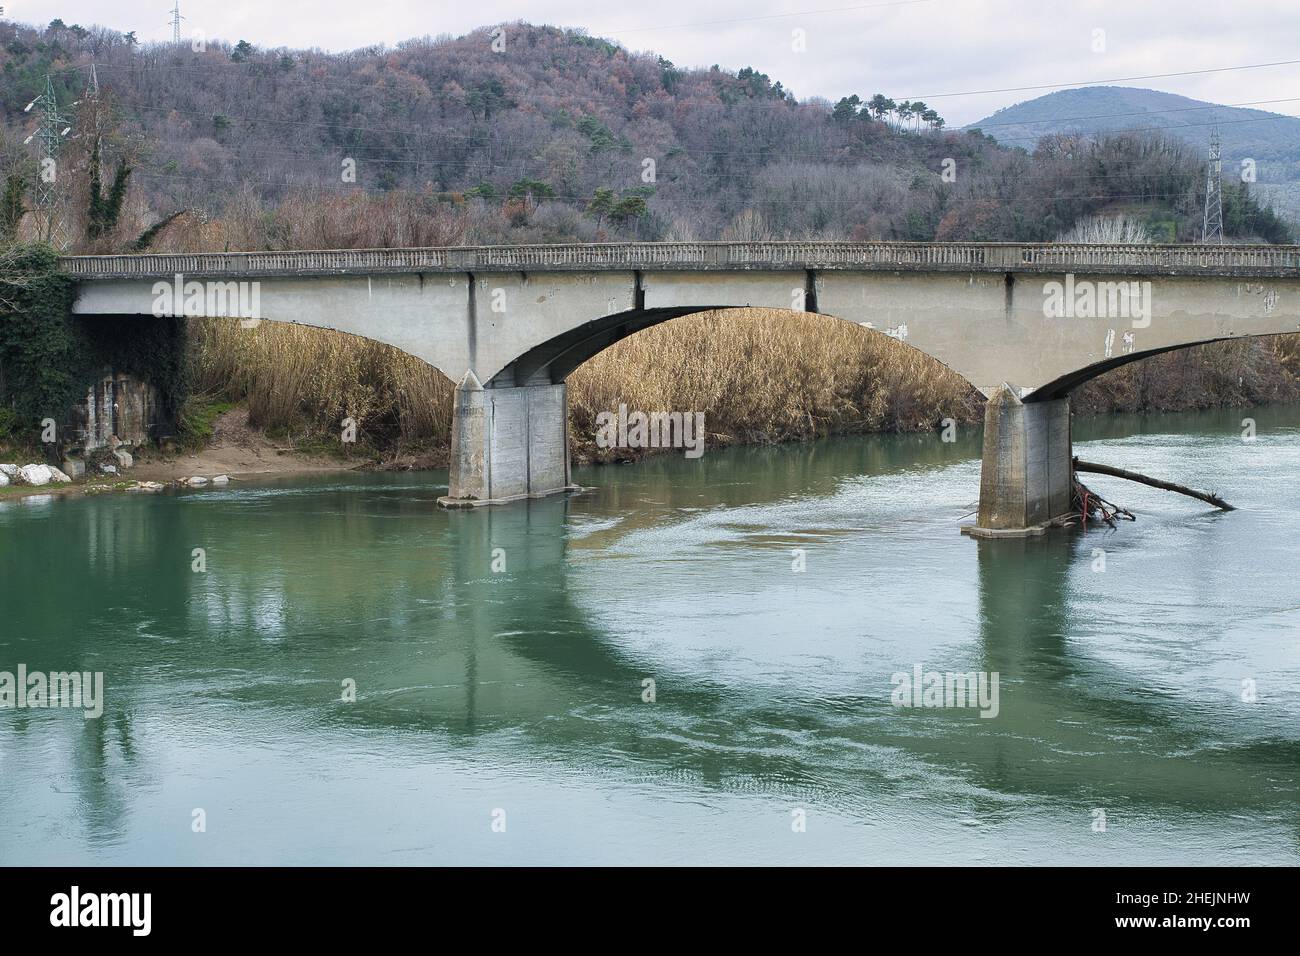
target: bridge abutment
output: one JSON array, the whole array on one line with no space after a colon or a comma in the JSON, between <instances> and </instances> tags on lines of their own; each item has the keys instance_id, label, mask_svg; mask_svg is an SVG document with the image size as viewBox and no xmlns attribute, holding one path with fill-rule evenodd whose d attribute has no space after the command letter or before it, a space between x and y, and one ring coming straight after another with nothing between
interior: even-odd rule
<instances>
[{"instance_id":1,"label":"bridge abutment","mask_svg":"<svg viewBox=\"0 0 1300 956\"><path fill-rule=\"evenodd\" d=\"M1038 534L1071 513L1071 446L1069 398L1027 403L1021 400L1013 387L1003 384L986 404L979 507L976 525L963 527L963 532L978 537L1002 537Z\"/></svg>"},{"instance_id":2,"label":"bridge abutment","mask_svg":"<svg viewBox=\"0 0 1300 956\"><path fill-rule=\"evenodd\" d=\"M448 495L439 499L439 504L448 508L471 507L499 503L571 490L567 427L567 389L564 383L493 388L485 388L470 371L457 386L454 398Z\"/></svg>"}]
</instances>

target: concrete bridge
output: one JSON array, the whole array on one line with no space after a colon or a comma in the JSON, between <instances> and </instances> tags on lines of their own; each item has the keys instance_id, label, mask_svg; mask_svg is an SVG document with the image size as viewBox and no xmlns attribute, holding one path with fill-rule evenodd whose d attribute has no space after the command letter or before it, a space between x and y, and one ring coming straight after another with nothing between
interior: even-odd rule
<instances>
[{"instance_id":1,"label":"concrete bridge","mask_svg":"<svg viewBox=\"0 0 1300 956\"><path fill-rule=\"evenodd\" d=\"M69 257L60 263L79 279L78 315L250 316L339 330L387 343L423 359L457 382L448 506L490 504L570 489L565 377L590 357L636 331L689 313L737 306L829 314L887 335L940 361L988 395L977 534L1038 532L1070 512L1071 453L1068 392L1108 369L1151 355L1211 341L1300 331L1300 246L1096 245L965 243L744 242L740 243L648 243Z\"/></svg>"}]
</instances>

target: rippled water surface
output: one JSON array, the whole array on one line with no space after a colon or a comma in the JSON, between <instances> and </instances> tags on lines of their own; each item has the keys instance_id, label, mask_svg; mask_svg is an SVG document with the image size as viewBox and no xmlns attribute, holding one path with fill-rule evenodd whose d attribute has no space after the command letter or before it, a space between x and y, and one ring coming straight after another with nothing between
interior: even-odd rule
<instances>
[{"instance_id":1,"label":"rippled water surface","mask_svg":"<svg viewBox=\"0 0 1300 956\"><path fill-rule=\"evenodd\" d=\"M944 445L936 435L863 437L578 471L587 493L471 512L437 510L445 473L327 476L165 494L0 502L0 669L104 671L107 705L100 721L59 710L0 710L0 863L1108 863L1300 863L1300 408L1254 410L1259 439L1243 443L1239 412L1075 422L1078 455L1220 491L1241 510L1222 514L1189 499L1094 475L1088 484L1138 513L1138 523L1024 541L973 542L956 531L978 496L978 433ZM892 707L891 675L923 669L999 673L999 712ZM192 570L194 548L205 549L207 572ZM804 810L807 832L794 832L792 810ZM346 680L356 681L356 703L341 700ZM191 828L196 808L206 815L206 833Z\"/></svg>"}]
</instances>

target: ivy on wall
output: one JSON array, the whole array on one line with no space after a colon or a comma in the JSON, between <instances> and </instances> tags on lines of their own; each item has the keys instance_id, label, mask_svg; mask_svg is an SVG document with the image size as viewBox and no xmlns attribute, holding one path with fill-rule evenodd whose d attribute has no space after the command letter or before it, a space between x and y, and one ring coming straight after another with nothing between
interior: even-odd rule
<instances>
[{"instance_id":1,"label":"ivy on wall","mask_svg":"<svg viewBox=\"0 0 1300 956\"><path fill-rule=\"evenodd\" d=\"M92 368L81 389L82 395L99 374L107 370L125 373L159 388L167 415L174 421L186 395L186 319L178 317L101 316L78 320L88 346L88 353L92 358Z\"/></svg>"},{"instance_id":2,"label":"ivy on wall","mask_svg":"<svg viewBox=\"0 0 1300 956\"><path fill-rule=\"evenodd\" d=\"M46 245L14 246L4 252L4 266L0 273L0 400L13 411L12 428L19 435L39 432L44 417L60 422L78 395L89 368L89 345L71 311L76 292L72 278L58 271L56 251Z\"/></svg>"},{"instance_id":3,"label":"ivy on wall","mask_svg":"<svg viewBox=\"0 0 1300 956\"><path fill-rule=\"evenodd\" d=\"M45 417L62 423L74 403L83 398L94 381L107 370L123 372L159 387L167 411L174 418L185 397L185 326L182 318L97 317L81 319L71 313L76 294L74 278L58 270L56 251L45 245L19 245L0 250L0 408L7 410L0 419L15 436L28 437L37 434Z\"/></svg>"}]
</instances>

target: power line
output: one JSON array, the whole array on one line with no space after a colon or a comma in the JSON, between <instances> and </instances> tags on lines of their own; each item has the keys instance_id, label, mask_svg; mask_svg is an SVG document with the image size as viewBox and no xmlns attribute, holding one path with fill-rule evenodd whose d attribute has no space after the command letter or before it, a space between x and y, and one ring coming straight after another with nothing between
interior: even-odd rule
<instances>
[{"instance_id":1,"label":"power line","mask_svg":"<svg viewBox=\"0 0 1300 956\"><path fill-rule=\"evenodd\" d=\"M1072 87L1085 87L1116 83L1191 76L1259 69L1300 64L1300 59L1155 74L999 88L913 95L899 98L907 100L949 98ZM638 28L631 30L611 31L611 35L743 22L778 19L881 7L901 6L932 2L932 0L897 0L891 3L883 3L782 14L703 21L681 24ZM266 76L274 76L268 70Z\"/></svg>"},{"instance_id":2,"label":"power line","mask_svg":"<svg viewBox=\"0 0 1300 956\"><path fill-rule=\"evenodd\" d=\"M306 127L355 132L366 132L425 139L439 137L448 140L470 141L479 144L472 148L483 148L488 143L479 143L479 137L467 134L415 129L400 129L317 121L289 120L243 114L232 114L210 110L187 110L174 107L133 104L130 109L214 118L219 116L248 123L290 127ZM1092 119L1107 118L1112 115L1159 115L1171 112L1201 111L1219 108L1237 108L1252 105L1300 101L1300 97L1286 98L1165 110L1141 111L1125 114L1096 114L1089 116L1060 118L1055 122L1068 123ZM1213 121L1207 124L1183 124L1176 126L1139 127L1115 132L1170 131L1196 128L1207 125L1234 125L1242 123L1300 119L1283 113L1268 116L1226 121ZM675 147L689 154L698 155L734 155L737 150L693 150L682 147ZM784 154L791 155L783 145L751 147L748 152L780 151ZM1010 126L1023 125L1018 123L990 124L950 132L957 133L978 129L982 131L999 125ZM1010 141L1037 140L1039 133L1005 138Z\"/></svg>"},{"instance_id":3,"label":"power line","mask_svg":"<svg viewBox=\"0 0 1300 956\"><path fill-rule=\"evenodd\" d=\"M369 149L386 149L382 146L369 147L353 145L347 147L329 146L330 153L355 155L366 163L380 167L397 166L432 167L431 171L435 176L448 169L496 171L514 170L516 160L508 158L500 162L473 160L446 160L431 156L415 159L405 159L366 156L359 151ZM238 156L279 156L318 161L322 158L320 151L290 150L252 147L238 149ZM783 152L786 159L822 161L846 160L851 162L855 156L831 157L822 152L811 154L791 154ZM1101 179L1124 178L1123 168L1140 163L1136 160L1118 160L1108 164L1108 170ZM490 150L504 146L507 158L512 151L510 142L503 144L498 141L483 144L483 148ZM1262 122L1290 117L1276 116L1243 120L1236 122ZM1096 181L1097 174L1081 169L1078 174ZM712 155L713 151L682 151L688 155ZM1126 178L1131 182L1143 179L1145 175L1128 174ZM292 186L291 182L275 183L268 180L267 185ZM667 198L662 190L655 194L658 202ZM408 155L417 152L413 147L400 150ZM582 202L586 197L564 197ZM717 151L721 155L731 155L732 151ZM1168 127L1152 127L1157 130L1168 131ZM671 189L675 184L670 181L664 184ZM1151 174L1151 178L1158 178L1157 174Z\"/></svg>"},{"instance_id":4,"label":"power line","mask_svg":"<svg viewBox=\"0 0 1300 956\"><path fill-rule=\"evenodd\" d=\"M1110 131L1117 134L1121 133L1142 132L1164 132L1168 133L1183 130L1221 126L1229 126L1256 123L1271 122L1281 120L1296 120L1300 118L1280 114L1273 116L1235 120L1213 120L1205 123L1191 124L1185 124L1175 127L1165 126L1135 127ZM1034 141L1046 134L1030 134L1019 137L1007 137L999 142L1015 142Z\"/></svg>"},{"instance_id":5,"label":"power line","mask_svg":"<svg viewBox=\"0 0 1300 956\"><path fill-rule=\"evenodd\" d=\"M258 185L289 189L295 188L320 189L376 196L386 195L390 190L327 181L264 180L252 181L241 178L225 178L177 173L142 168L136 171L140 176L234 185ZM1182 200L1189 198L1189 191L1178 192L1110 193L1091 193L1059 197L1059 201L1076 202ZM852 199L791 199L767 198L754 200L756 205L795 206L829 205L848 206L869 203L872 197L865 196ZM712 207L718 204L716 199L683 196L679 197L656 194L656 201L672 205ZM1040 209L1045 201L1040 197L1004 198L997 200L1003 206L1031 205ZM587 202L590 195L562 194L546 197L546 202ZM948 200L949 205L984 203L987 197L958 196ZM1055 178L1046 177L1033 185L1059 184ZM1021 179L1018 186L1031 181Z\"/></svg>"},{"instance_id":6,"label":"power line","mask_svg":"<svg viewBox=\"0 0 1300 956\"><path fill-rule=\"evenodd\" d=\"M1085 116L1014 121L999 123L990 123L970 124L962 129L985 129L1009 126L1036 125L1047 123L1073 123L1096 119L1112 119L1117 117L1162 115L1172 113L1204 111L1218 109L1240 108L1300 101L1300 97L1283 98L1222 104L1211 104L1203 106L1170 108L1159 110L1137 110L1126 112L1102 114L1094 114ZM1259 119L1288 118L1300 121L1300 117L1278 114L1275 116L1263 117ZM1167 128L1174 129L1181 128L1175 126Z\"/></svg>"},{"instance_id":7,"label":"power line","mask_svg":"<svg viewBox=\"0 0 1300 956\"><path fill-rule=\"evenodd\" d=\"M1296 65L1300 63L1300 59L1279 61L1153 74L1010 87L925 94L901 97L908 100L949 98L1072 87L1083 87L1155 79L1174 78ZM669 29L680 29L698 26L788 18L882 7L901 6L932 2L932 0L894 0L894 2L880 3L838 8L829 8L798 13L778 14L704 21L682 24L647 27L621 31L613 31L611 35ZM138 69L174 69L164 65L144 67ZM256 64L246 64L250 72ZM275 76L268 69L265 76ZM123 67L133 69L138 67Z\"/></svg>"},{"instance_id":8,"label":"power line","mask_svg":"<svg viewBox=\"0 0 1300 956\"><path fill-rule=\"evenodd\" d=\"M278 156L319 160L325 150L332 156L347 155L378 166L429 166L438 169L447 168L493 170L512 170L518 161L512 158L499 162L469 159L457 160L440 159L427 153L422 158L408 159L368 156L362 150L381 150L409 155L417 152L418 147L402 147L347 145L328 145L319 150L310 151L264 147L234 147L239 156ZM793 153L779 146L754 148L741 155L733 150L698 150L676 147L680 153L695 157L752 155L778 150L786 160L842 165L867 161L865 157L848 155L840 157L828 156L824 151ZM1168 132L1204 127L1275 121L1293 117L1279 116L1200 124L1187 124L1177 127L1142 127L1113 131L1115 135L1138 132ZM476 148L491 151L496 148L503 148L507 157L513 150L513 144L496 141L482 144ZM1111 170L1121 170L1127 166L1140 164L1141 160L1116 160L1107 164ZM1032 137L1005 137L1006 142L1040 138ZM531 158L532 148L525 147L517 152L530 154L519 159ZM273 124L281 121L267 120Z\"/></svg>"},{"instance_id":9,"label":"power line","mask_svg":"<svg viewBox=\"0 0 1300 956\"><path fill-rule=\"evenodd\" d=\"M908 6L931 2L931 0L891 0L891 2L882 2L796 12L721 19L664 25L660 25L602 32L613 36L676 29L685 29L697 27L793 18L889 7Z\"/></svg>"},{"instance_id":10,"label":"power line","mask_svg":"<svg viewBox=\"0 0 1300 956\"><path fill-rule=\"evenodd\" d=\"M1158 79L1257 69L1300 64L1300 60L1288 60L1256 64L1251 64L1227 67L1113 78L1062 83L1055 83L1016 87L943 93L934 93L921 96L906 97L906 99L931 99L983 95L998 93L1019 92L1080 86L1089 86L1154 79Z\"/></svg>"},{"instance_id":11,"label":"power line","mask_svg":"<svg viewBox=\"0 0 1300 956\"><path fill-rule=\"evenodd\" d=\"M899 100L971 96L1007 92L1018 92L1046 89L1095 85L1151 79L1229 72L1300 64L1300 59L1256 64L1250 64L1163 74L1157 74L1065 83L1059 83L997 89L928 94L923 97L901 97ZM169 64L142 66L131 64L113 65L107 68L143 72L166 70L195 73L211 77L214 71L175 66ZM1284 98L1271 100L1250 101L1240 104L1214 104L1204 107L1173 108L1162 110L1142 111L1151 114L1160 114L1190 110L1290 102L1298 98ZM251 68L262 64L222 64L223 68L239 67L239 71L255 75L256 71ZM281 75L269 68L257 78L276 79ZM342 77L329 77L325 81L353 86L350 81ZM1097 116L1062 118L1062 122L1105 117ZM909 0L909 2L930 2L930 0ZM365 129L365 127L341 127L351 129ZM1029 122L1050 122L1042 120ZM69 69L80 69L74 66ZM323 81L313 81L318 84Z\"/></svg>"},{"instance_id":12,"label":"power line","mask_svg":"<svg viewBox=\"0 0 1300 956\"><path fill-rule=\"evenodd\" d=\"M241 158L258 157L306 160L311 164L334 161L345 154L363 164L378 167L427 167L434 178L451 169L468 173L477 169L481 177L496 172L512 173L526 157L506 158L499 161L442 159L430 154L416 159L366 155L354 148L331 147L327 155L319 150L293 150L266 148L239 148L236 155ZM1165 174L1160 172L1143 173L1125 172L1131 169L1143 167L1148 161L1140 159L1107 161L1105 171L1099 173L1081 166L1089 157L1082 156L1072 161L1081 164L1076 174L1093 182L1120 179L1131 182L1163 179ZM822 154L792 154L786 158L801 162L817 162L840 169L852 168L863 165L865 157L833 157ZM685 184L685 180L668 180L657 184L656 196L662 195L664 188ZM907 171L931 168L919 163L903 168ZM1053 174L1065 175L1077 171L1055 168ZM996 169L980 165L980 169L996 173ZM761 172L763 167L755 167L754 172Z\"/></svg>"},{"instance_id":13,"label":"power line","mask_svg":"<svg viewBox=\"0 0 1300 956\"><path fill-rule=\"evenodd\" d=\"M411 137L426 140L439 137L445 140L458 140L469 143L472 151L499 145L499 141L480 142L478 137L466 134L410 129L406 130L326 122L296 121L244 115L231 116L204 110L180 110L173 107L158 107L139 104L136 109L215 117L221 115L248 123L276 126L294 126L376 133ZM1087 116L1059 118L1055 122L1068 123L1092 119L1105 119L1117 116L1141 115L1145 116L1210 110L1297 101L1298 97L1255 101L1232 104L1215 104L1116 114L1094 114ZM411 165L459 166L466 169L473 168L493 169L498 167L491 163L455 162L440 162L433 158L412 161ZM1152 131L1176 133L1208 124L1182 124L1173 126L1140 127L1116 132L1143 132ZM700 150L676 146L677 150L690 156L727 156L736 154L734 150ZM781 145L752 147L751 153L781 152L786 159L809 158L803 155L792 154ZM1234 125L1253 122L1264 122L1297 118L1284 115L1276 115L1228 121L1222 125ZM1039 137L1033 133L1020 136L995 137L1005 144L1025 143L1034 141ZM1035 120L1024 123L984 124L978 129L1023 125L1052 121L1048 120ZM349 148L350 153L368 149L395 150L390 146L365 146L357 144ZM1278 64L1255 64L1221 69L1251 69ZM390 165L401 164L400 160L387 159L373 161ZM185 70L191 72L211 75L211 71L199 70ZM408 154L416 152L414 147L403 147ZM819 154L810 158L824 161L825 157ZM183 69L175 67L164 66L160 69ZM274 73L267 73L266 77L275 77ZM846 144L846 149L851 149L853 144Z\"/></svg>"},{"instance_id":14,"label":"power line","mask_svg":"<svg viewBox=\"0 0 1300 956\"><path fill-rule=\"evenodd\" d=\"M240 119L253 124L260 123L272 126L305 126L341 130L366 131L428 139L434 137L470 141L470 149L490 149L502 145L499 141L477 142L477 138L469 135L422 130L398 130L324 122L290 121L260 117L236 116L231 119ZM395 165L432 166L437 170L450 167L466 169L476 168L492 170L513 168L513 164L502 164L492 163L489 156L489 162L459 161L439 161L433 158L412 160L371 158L365 160L376 165ZM780 150L785 158L810 158L824 161L828 158L824 152L815 154L792 154L780 146L764 146L749 150L750 154ZM241 155L281 155L316 158L318 154L306 154L299 152L252 149L241 151ZM729 156L737 154L737 150L698 150L675 147L688 156ZM1137 115L1146 115L1195 111L1219 108L1214 105L1172 108L1166 110L1144 111ZM220 115L204 110L185 111L167 107L142 106L134 107L146 110L158 110L205 116ZM1271 64L1254 64L1237 67L1226 67L1219 70L1185 71L1191 73L1220 72L1233 69L1254 69L1300 61L1284 61ZM1295 118L1278 115L1251 118L1229 122L1234 123L1264 122ZM356 145L352 147L333 146L332 149L354 152L360 149L394 149L394 147ZM1197 124L1185 124L1179 127L1147 127L1149 129L1167 132L1192 128ZM1085 119L1107 118L1101 114L1088 117L1064 118L1056 122L1069 122ZM657 197L659 201L677 203L682 201L660 193ZM209 76L220 75L220 71L188 70L186 72L201 73ZM275 183L268 179L267 185L288 187L296 184L289 182ZM855 203L860 200L813 200L822 203L832 202ZM1262 103L1287 102L1291 99L1252 101ZM209 177L174 177L213 181ZM586 197L560 197L582 202ZM415 148L407 147L402 151L410 154L415 152ZM855 158L849 155L837 158L850 161ZM90 71L94 76L95 64L90 64ZM173 67L164 66L158 69L181 69ZM133 66L123 66L122 69L138 69ZM180 14L178 1L174 13ZM512 144L506 143L507 155ZM770 202L787 202L783 200L766 200ZM1239 106L1247 104L1228 104L1228 106ZM1018 125L1009 123L988 125ZM274 77L275 73L267 73L268 77ZM1110 114L1122 116L1134 114ZM845 144L850 150L853 144ZM1007 137L1014 141L1018 137ZM228 180L235 183L241 180ZM1098 198L1117 198L1113 197L1093 197ZM145 67L147 71L155 68Z\"/></svg>"},{"instance_id":15,"label":"power line","mask_svg":"<svg viewBox=\"0 0 1300 956\"><path fill-rule=\"evenodd\" d=\"M530 160L521 150L517 158L474 160L441 159L429 153L415 159L365 155L357 147L332 146L327 149L300 150L253 147L236 149L238 157L285 157L319 162L329 161L347 156L364 163L380 166L428 166L436 169L487 170L511 171L517 169L519 162ZM855 163L859 166L866 161L866 157L844 157L838 159L820 152L804 154L786 154L786 158L806 162L818 161L839 167L846 167ZM1145 165L1147 160L1137 159L1131 160L1117 159L1106 163L1107 172L1099 176L1089 173L1090 177L1106 179L1122 176L1132 179L1134 174L1125 174L1122 170ZM409 154L416 150L406 149L399 152ZM1158 178L1164 174L1152 173L1151 178ZM363 147L360 149L381 149L384 147ZM657 186L676 184L671 181ZM506 156L510 158L510 150L506 149Z\"/></svg>"}]
</instances>

